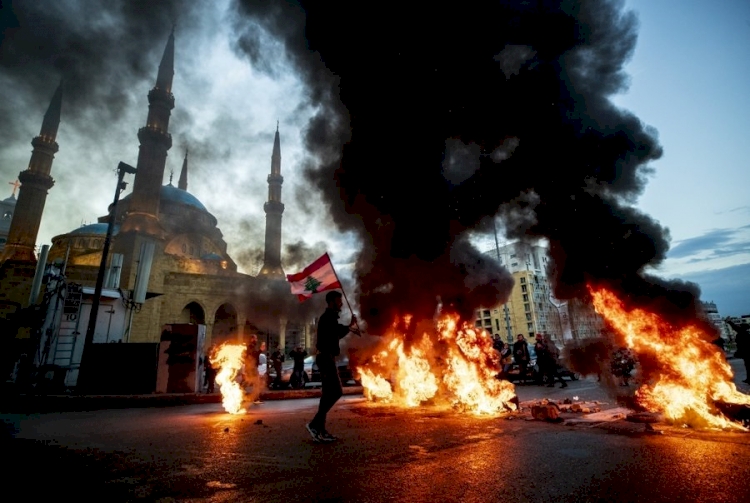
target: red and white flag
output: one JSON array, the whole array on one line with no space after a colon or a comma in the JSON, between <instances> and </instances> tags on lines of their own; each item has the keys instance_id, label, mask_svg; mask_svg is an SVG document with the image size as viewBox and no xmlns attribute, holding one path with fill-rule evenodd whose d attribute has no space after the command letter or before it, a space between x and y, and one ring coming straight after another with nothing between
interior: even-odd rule
<instances>
[{"instance_id":1,"label":"red and white flag","mask_svg":"<svg viewBox=\"0 0 750 503\"><path fill-rule=\"evenodd\" d=\"M326 253L316 260L301 272L287 275L287 279L291 285L291 293L296 294L301 302L312 297L313 294L328 290L342 288L330 259L329 255Z\"/></svg>"}]
</instances>

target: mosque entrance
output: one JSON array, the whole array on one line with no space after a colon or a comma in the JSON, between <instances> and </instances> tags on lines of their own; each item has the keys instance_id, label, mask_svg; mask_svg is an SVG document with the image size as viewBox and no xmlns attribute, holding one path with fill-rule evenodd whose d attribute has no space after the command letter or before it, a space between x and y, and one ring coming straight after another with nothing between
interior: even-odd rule
<instances>
[{"instance_id":1,"label":"mosque entrance","mask_svg":"<svg viewBox=\"0 0 750 503\"><path fill-rule=\"evenodd\" d=\"M224 303L216 311L211 339L212 344L215 345L229 340L233 340L237 338L238 319L237 310L230 303Z\"/></svg>"}]
</instances>

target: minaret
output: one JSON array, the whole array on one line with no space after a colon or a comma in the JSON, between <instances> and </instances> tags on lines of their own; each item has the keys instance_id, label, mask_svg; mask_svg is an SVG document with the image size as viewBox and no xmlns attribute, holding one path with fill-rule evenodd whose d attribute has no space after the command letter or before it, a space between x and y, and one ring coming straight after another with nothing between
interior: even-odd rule
<instances>
[{"instance_id":1,"label":"minaret","mask_svg":"<svg viewBox=\"0 0 750 503\"><path fill-rule=\"evenodd\" d=\"M1 260L10 260L36 262L34 250L48 191L54 185L54 181L50 175L54 156L59 148L56 139L61 115L62 93L62 82L60 82L45 115L39 135L31 141L33 149L28 168L17 176L21 184L15 210L9 231L8 239Z\"/></svg>"},{"instance_id":2,"label":"minaret","mask_svg":"<svg viewBox=\"0 0 750 503\"><path fill-rule=\"evenodd\" d=\"M178 183L178 188L182 190L187 191L188 169L188 151L186 150L185 156L180 176Z\"/></svg>"},{"instance_id":3,"label":"minaret","mask_svg":"<svg viewBox=\"0 0 750 503\"><path fill-rule=\"evenodd\" d=\"M138 136L140 143L136 174L133 184L133 189L127 213L120 229L120 235L135 232L140 234L159 238L163 237L164 231L158 220L160 194L166 162L167 152L171 147L172 141L168 128L171 111L174 107L174 97L171 92L174 72L174 28L167 42L159 68L155 86L148 94L149 110L145 127L139 129Z\"/></svg>"},{"instance_id":4,"label":"minaret","mask_svg":"<svg viewBox=\"0 0 750 503\"><path fill-rule=\"evenodd\" d=\"M281 189L283 178L280 173L281 164L280 141L277 123L271 162L271 172L268 178L269 189L268 200L264 206L266 217L265 250L264 257L264 264L259 275L274 279L286 279L281 264L281 224L284 205L281 201Z\"/></svg>"}]
</instances>

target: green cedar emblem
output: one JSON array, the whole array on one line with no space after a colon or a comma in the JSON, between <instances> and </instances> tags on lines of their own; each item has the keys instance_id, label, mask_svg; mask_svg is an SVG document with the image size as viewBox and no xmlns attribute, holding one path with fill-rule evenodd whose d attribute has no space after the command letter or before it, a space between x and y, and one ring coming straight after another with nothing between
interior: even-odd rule
<instances>
[{"instance_id":1,"label":"green cedar emblem","mask_svg":"<svg viewBox=\"0 0 750 503\"><path fill-rule=\"evenodd\" d=\"M317 289L321 284L321 282L311 276L308 276L305 282L305 289L313 293L317 293Z\"/></svg>"}]
</instances>

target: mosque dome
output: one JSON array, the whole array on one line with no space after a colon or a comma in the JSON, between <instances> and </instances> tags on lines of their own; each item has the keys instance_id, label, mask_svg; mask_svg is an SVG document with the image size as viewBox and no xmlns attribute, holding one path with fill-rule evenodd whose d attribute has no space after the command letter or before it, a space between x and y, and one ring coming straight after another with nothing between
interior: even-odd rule
<instances>
[{"instance_id":1,"label":"mosque dome","mask_svg":"<svg viewBox=\"0 0 750 503\"><path fill-rule=\"evenodd\" d=\"M180 189L170 184L161 187L161 200L191 206L203 211L207 211L203 204L194 196L185 190Z\"/></svg>"},{"instance_id":2,"label":"mosque dome","mask_svg":"<svg viewBox=\"0 0 750 503\"><path fill-rule=\"evenodd\" d=\"M84 225L74 230L69 233L71 235L106 235L107 231L108 225L107 223L94 223L92 224ZM113 235L117 234L119 229L119 225L115 225L113 228Z\"/></svg>"},{"instance_id":3,"label":"mosque dome","mask_svg":"<svg viewBox=\"0 0 750 503\"><path fill-rule=\"evenodd\" d=\"M207 212L207 210L203 204L193 195L186 191L169 184L161 187L160 194L160 198L162 202L166 202L180 204L190 206L202 211ZM132 193L124 197L121 201L124 202L129 202L132 195Z\"/></svg>"}]
</instances>

